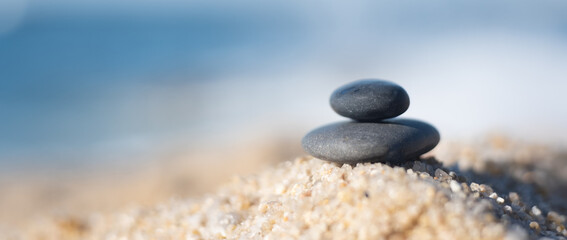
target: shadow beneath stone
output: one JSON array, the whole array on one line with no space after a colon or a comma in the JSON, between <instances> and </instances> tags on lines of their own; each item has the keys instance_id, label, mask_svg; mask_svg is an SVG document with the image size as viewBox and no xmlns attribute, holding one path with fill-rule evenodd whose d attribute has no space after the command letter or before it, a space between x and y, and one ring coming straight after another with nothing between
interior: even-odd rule
<instances>
[{"instance_id":1,"label":"shadow beneath stone","mask_svg":"<svg viewBox=\"0 0 567 240\"><path fill-rule=\"evenodd\" d=\"M442 163L433 157L429 157L415 161L411 161L399 164L386 164L393 167L402 167L406 169L411 169L415 171L424 172L437 179L447 177L455 180L459 182L466 182L470 187L471 183L484 184L491 187L500 197L504 198L507 204L517 201L514 192L521 200L523 206L517 206L528 210L536 205L542 212L544 216L551 210L563 215L567 215L567 180L552 169L547 169L540 167L534 163L520 163L509 161L496 162L488 160L485 167L485 171L481 172L475 171L471 169L461 170L458 165L443 166Z\"/></svg>"},{"instance_id":2,"label":"shadow beneath stone","mask_svg":"<svg viewBox=\"0 0 567 240\"><path fill-rule=\"evenodd\" d=\"M528 209L535 205L545 213L553 210L563 215L567 214L567 197L564 192L567 187L567 183L552 173L538 167L532 163L528 164L500 163L489 162L487 166L487 172L478 172L470 170L462 171L458 172L467 179L467 183L475 182L489 185L498 193L503 195L502 197L509 201L510 193L514 192L518 194L522 201ZM455 171L459 168L455 165L449 168Z\"/></svg>"}]
</instances>

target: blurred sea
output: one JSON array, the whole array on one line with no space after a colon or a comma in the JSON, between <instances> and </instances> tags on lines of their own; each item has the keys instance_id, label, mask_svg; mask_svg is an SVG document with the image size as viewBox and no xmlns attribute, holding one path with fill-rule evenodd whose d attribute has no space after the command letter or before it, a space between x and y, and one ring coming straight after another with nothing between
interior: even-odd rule
<instances>
[{"instance_id":1,"label":"blurred sea","mask_svg":"<svg viewBox=\"0 0 567 240\"><path fill-rule=\"evenodd\" d=\"M126 11L124 16L120 14L94 13L83 15L65 11L54 13L46 10L26 15L16 28L0 36L0 163L9 164L71 163L91 160L102 161L110 155L122 155L129 150L139 153L175 142L177 137L182 142L200 142L209 135L225 135L228 123L238 123L246 108L247 99L254 99L258 91L271 90L254 88L246 85L266 85L263 80L249 78L243 81L233 79L248 75L266 74L279 68L285 68L285 64L272 64L285 56L286 47L297 45L301 40L301 24L282 20L261 11L254 14L220 11L168 15L136 14ZM235 97L236 105L223 100ZM248 117L259 112L247 112Z\"/></svg>"},{"instance_id":2,"label":"blurred sea","mask_svg":"<svg viewBox=\"0 0 567 240\"><path fill-rule=\"evenodd\" d=\"M352 80L371 77L396 81L408 90L413 103L405 116L424 119L437 126L445 138L473 137L494 130L529 139L545 140L563 146L566 141L567 110L564 106L567 70L567 3L560 1L485 1L474 4L439 1L406 3L382 1L360 1L348 3L308 3L297 1L256 2L252 1L230 2L217 1L184 3L179 1L127 1L122 3L86 1L83 5L63 0L53 1L5 1L0 4L0 62L0 166L5 169L44 166L80 166L90 162L140 161L166 149L234 141L253 134L267 135L290 134L300 139L303 133L314 127L340 118L331 111L327 102L330 92L339 85Z\"/></svg>"}]
</instances>

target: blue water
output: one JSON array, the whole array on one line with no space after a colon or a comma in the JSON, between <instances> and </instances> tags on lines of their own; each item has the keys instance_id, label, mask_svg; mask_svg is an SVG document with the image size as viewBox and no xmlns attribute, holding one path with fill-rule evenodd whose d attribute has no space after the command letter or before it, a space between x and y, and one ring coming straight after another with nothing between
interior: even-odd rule
<instances>
[{"instance_id":1,"label":"blue water","mask_svg":"<svg viewBox=\"0 0 567 240\"><path fill-rule=\"evenodd\" d=\"M301 42L301 26L291 21L282 21L275 18L265 18L259 23L255 17L220 15L206 15L194 14L189 16L128 16L94 17L36 16L27 18L17 29L0 37L0 161L8 159L9 153L38 152L63 146L77 149L88 148L100 142L141 130L114 126L116 119L106 115L105 108L113 109L113 98L151 85L178 85L196 82L213 82L229 74L241 74L254 71L266 71L277 66L266 62L273 62L280 52ZM131 119L137 116L128 116L124 119Z\"/></svg>"}]
</instances>

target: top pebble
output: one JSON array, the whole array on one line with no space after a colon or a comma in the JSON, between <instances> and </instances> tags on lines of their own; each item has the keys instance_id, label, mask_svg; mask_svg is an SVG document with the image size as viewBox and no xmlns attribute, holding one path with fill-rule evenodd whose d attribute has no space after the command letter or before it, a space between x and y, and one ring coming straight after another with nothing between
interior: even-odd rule
<instances>
[{"instance_id":1,"label":"top pebble","mask_svg":"<svg viewBox=\"0 0 567 240\"><path fill-rule=\"evenodd\" d=\"M340 115L346 117L356 120L366 122L374 122L398 116L405 112L408 108L410 103L408 93L400 86L391 82L380 80L372 80L361 80L350 83L343 86L334 91L330 99L330 103L333 110Z\"/></svg>"}]
</instances>

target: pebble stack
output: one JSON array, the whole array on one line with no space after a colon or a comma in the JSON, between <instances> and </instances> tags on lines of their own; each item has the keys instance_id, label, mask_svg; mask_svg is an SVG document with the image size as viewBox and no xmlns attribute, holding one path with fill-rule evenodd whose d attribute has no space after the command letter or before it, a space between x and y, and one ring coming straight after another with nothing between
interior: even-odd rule
<instances>
[{"instance_id":1,"label":"pebble stack","mask_svg":"<svg viewBox=\"0 0 567 240\"><path fill-rule=\"evenodd\" d=\"M410 101L407 92L400 86L389 81L369 79L356 81L342 86L333 92L330 99L330 103L333 110L340 115L353 120L334 123L317 128L308 133L302 140L302 146L306 152L317 158L334 162L352 164L367 162L386 162L399 164L404 162L416 160L423 154L433 149L438 143L440 139L439 132L429 124L418 120L410 119L396 118L408 109Z\"/></svg>"}]
</instances>

